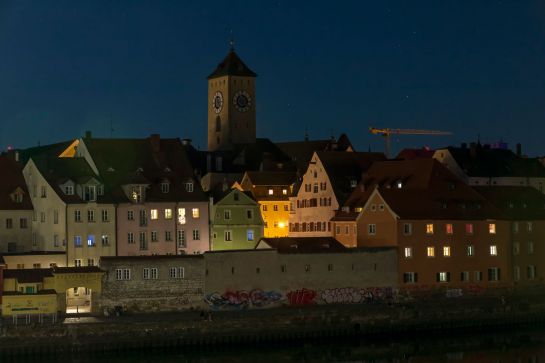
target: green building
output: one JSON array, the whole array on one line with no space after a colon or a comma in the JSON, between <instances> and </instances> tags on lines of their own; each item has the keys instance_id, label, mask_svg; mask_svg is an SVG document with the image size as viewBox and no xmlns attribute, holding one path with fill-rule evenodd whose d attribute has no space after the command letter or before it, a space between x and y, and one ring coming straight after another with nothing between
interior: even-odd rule
<instances>
[{"instance_id":1,"label":"green building","mask_svg":"<svg viewBox=\"0 0 545 363\"><path fill-rule=\"evenodd\" d=\"M221 198L213 205L211 213L211 220L212 237L211 250L254 249L258 241L263 237L264 223L259 208L259 204L248 194L237 189L233 189Z\"/></svg>"}]
</instances>

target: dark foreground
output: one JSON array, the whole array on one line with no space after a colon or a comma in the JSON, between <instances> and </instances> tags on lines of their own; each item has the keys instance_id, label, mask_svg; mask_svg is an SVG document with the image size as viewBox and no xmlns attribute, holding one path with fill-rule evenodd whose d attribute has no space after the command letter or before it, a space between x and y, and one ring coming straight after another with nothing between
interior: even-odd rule
<instances>
[{"instance_id":1,"label":"dark foreground","mask_svg":"<svg viewBox=\"0 0 545 363\"><path fill-rule=\"evenodd\" d=\"M175 314L154 314L104 318L83 317L79 319L70 318L59 324L37 324L29 326L14 326L5 320L0 339L0 361L44 361L46 357L52 361L88 361L92 360L119 362L131 361L154 362L166 361L229 362L247 361L276 362L282 361L305 362L349 361L378 362L545 362L545 295L528 298L501 298L493 297L437 299L415 303L324 306L316 307L290 307L257 311L213 312L210 321L201 318L198 311Z\"/></svg>"}]
</instances>

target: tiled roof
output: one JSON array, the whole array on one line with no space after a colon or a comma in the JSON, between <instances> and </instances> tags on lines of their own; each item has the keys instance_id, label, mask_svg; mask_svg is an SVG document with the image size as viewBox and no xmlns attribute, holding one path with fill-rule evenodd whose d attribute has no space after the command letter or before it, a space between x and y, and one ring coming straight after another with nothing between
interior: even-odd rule
<instances>
[{"instance_id":1,"label":"tiled roof","mask_svg":"<svg viewBox=\"0 0 545 363\"><path fill-rule=\"evenodd\" d=\"M296 172L278 172L256 171L248 171L246 174L254 186L288 186L293 184L296 180Z\"/></svg>"},{"instance_id":2,"label":"tiled roof","mask_svg":"<svg viewBox=\"0 0 545 363\"><path fill-rule=\"evenodd\" d=\"M479 193L503 212L509 219L516 220L545 220L545 195L533 187L525 186L479 186L473 188Z\"/></svg>"},{"instance_id":3,"label":"tiled roof","mask_svg":"<svg viewBox=\"0 0 545 363\"><path fill-rule=\"evenodd\" d=\"M20 283L24 283L43 282L44 277L51 277L53 276L51 268L43 268L39 269L10 269L4 270L4 279L8 279L12 278L17 280Z\"/></svg>"},{"instance_id":4,"label":"tiled roof","mask_svg":"<svg viewBox=\"0 0 545 363\"><path fill-rule=\"evenodd\" d=\"M306 253L337 252L344 252L348 249L335 239L331 237L281 237L279 238L262 238L258 244L265 243L272 248L277 250L280 253Z\"/></svg>"},{"instance_id":5,"label":"tiled roof","mask_svg":"<svg viewBox=\"0 0 545 363\"><path fill-rule=\"evenodd\" d=\"M31 210L33 207L26 183L22 173L22 166L13 160L11 155L0 155L0 170L2 175L0 179L0 210ZM12 196L12 195L18 188L22 193L22 202L18 204Z\"/></svg>"},{"instance_id":6,"label":"tiled roof","mask_svg":"<svg viewBox=\"0 0 545 363\"><path fill-rule=\"evenodd\" d=\"M434 154L435 151L426 147L427 148L415 149L407 149L409 148L404 149L397 155L396 159L407 160L417 159L420 158L432 158Z\"/></svg>"},{"instance_id":7,"label":"tiled roof","mask_svg":"<svg viewBox=\"0 0 545 363\"><path fill-rule=\"evenodd\" d=\"M214 78L228 75L235 76L240 76L255 77L258 75L251 70L246 65L232 49L223 60L211 74L206 78L210 79Z\"/></svg>"},{"instance_id":8,"label":"tiled roof","mask_svg":"<svg viewBox=\"0 0 545 363\"><path fill-rule=\"evenodd\" d=\"M25 165L30 158L45 157L57 157L67 148L74 142L72 140L41 146L33 147L25 149L19 150L19 159L22 165Z\"/></svg>"},{"instance_id":9,"label":"tiled roof","mask_svg":"<svg viewBox=\"0 0 545 363\"><path fill-rule=\"evenodd\" d=\"M85 266L83 267L55 267L52 269L54 274L79 273L100 273L105 272L96 266Z\"/></svg>"}]
</instances>

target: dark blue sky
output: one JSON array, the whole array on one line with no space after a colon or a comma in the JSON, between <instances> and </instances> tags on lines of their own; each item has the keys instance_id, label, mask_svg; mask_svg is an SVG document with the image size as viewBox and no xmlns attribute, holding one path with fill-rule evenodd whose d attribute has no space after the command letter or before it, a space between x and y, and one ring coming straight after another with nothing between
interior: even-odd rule
<instances>
[{"instance_id":1,"label":"dark blue sky","mask_svg":"<svg viewBox=\"0 0 545 363\"><path fill-rule=\"evenodd\" d=\"M455 132L449 137L403 137L395 142L396 149L406 146L440 146L474 140L480 135L482 141L494 142L502 138L511 144L522 142L524 151L532 155L545 153L545 1L493 1L455 0L405 1L233 1L166 1L0 0L0 147L25 147L79 137L89 128L97 136L109 136L110 118L115 126L114 137L146 136L152 133L193 138L196 144L205 147L207 108L206 77L228 52L229 29L234 31L237 53L258 74L257 101L258 135L277 141L301 139L307 127L312 138L324 138L333 133L347 132L358 149L383 149L380 137L368 135L367 126L440 129Z\"/></svg>"}]
</instances>

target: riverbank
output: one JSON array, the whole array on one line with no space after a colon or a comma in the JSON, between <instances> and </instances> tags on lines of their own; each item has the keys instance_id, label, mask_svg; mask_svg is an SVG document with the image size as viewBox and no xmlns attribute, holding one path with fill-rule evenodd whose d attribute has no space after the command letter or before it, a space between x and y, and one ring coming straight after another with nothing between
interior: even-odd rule
<instances>
[{"instance_id":1,"label":"riverbank","mask_svg":"<svg viewBox=\"0 0 545 363\"><path fill-rule=\"evenodd\" d=\"M11 325L8 321L4 322L0 339L0 354L3 358L27 356L98 356L111 353L144 350L170 351L178 349L187 350L201 350L225 346L270 344L355 336L399 336L419 334L430 335L440 332L473 331L480 330L484 331L517 326L543 326L545 322L545 297L535 296L529 298L503 298L493 297L440 299L399 304L380 304L291 307L263 310L223 311L212 312L210 322L206 313L204 319L198 311L170 314L147 314L107 318L94 317L69 318L58 324Z\"/></svg>"}]
</instances>

